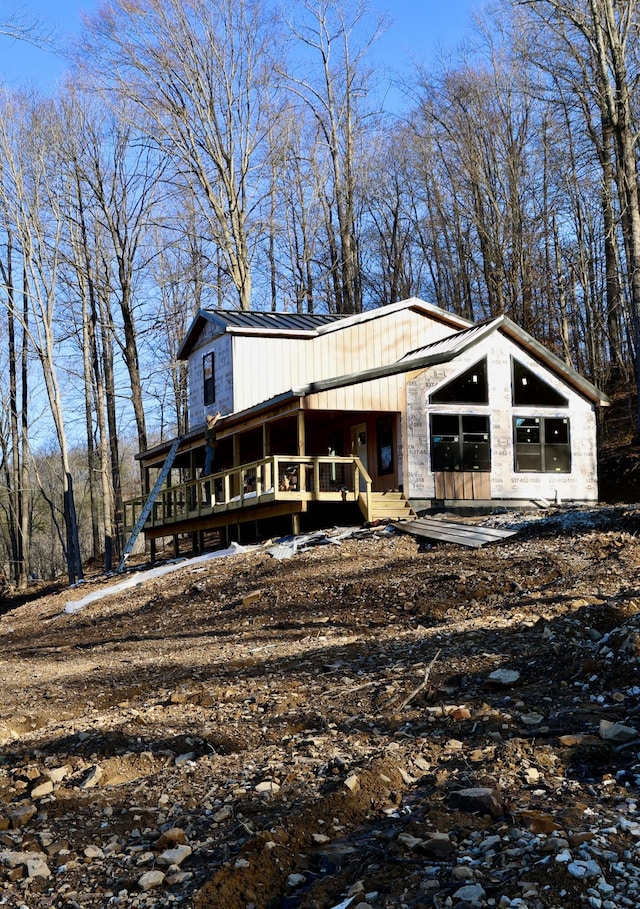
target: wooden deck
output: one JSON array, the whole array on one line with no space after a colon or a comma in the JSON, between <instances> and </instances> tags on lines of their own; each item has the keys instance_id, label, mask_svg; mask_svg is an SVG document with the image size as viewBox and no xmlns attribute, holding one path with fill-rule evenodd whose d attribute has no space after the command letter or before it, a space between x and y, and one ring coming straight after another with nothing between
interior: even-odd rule
<instances>
[{"instance_id":1,"label":"wooden deck","mask_svg":"<svg viewBox=\"0 0 640 909\"><path fill-rule=\"evenodd\" d=\"M160 493L143 528L145 536L150 539L171 535L218 528L245 521L300 514L306 511L310 503L351 503L360 506L365 520L372 520L371 479L360 460L354 457L323 457L273 456L210 475L165 487ZM125 531L130 532L138 520L145 502L144 496L124 502Z\"/></svg>"}]
</instances>

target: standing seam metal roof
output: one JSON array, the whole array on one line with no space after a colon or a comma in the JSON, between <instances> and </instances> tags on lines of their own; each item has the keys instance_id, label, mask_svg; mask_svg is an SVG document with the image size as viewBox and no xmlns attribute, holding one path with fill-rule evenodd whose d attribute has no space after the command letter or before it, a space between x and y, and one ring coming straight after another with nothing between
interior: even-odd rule
<instances>
[{"instance_id":1,"label":"standing seam metal roof","mask_svg":"<svg viewBox=\"0 0 640 909\"><path fill-rule=\"evenodd\" d=\"M341 316L326 314L316 314L248 311L203 310L206 314L212 317L218 322L230 327L266 330L312 331L322 325L339 320Z\"/></svg>"},{"instance_id":2,"label":"standing seam metal roof","mask_svg":"<svg viewBox=\"0 0 640 909\"><path fill-rule=\"evenodd\" d=\"M501 321L498 319L478 324L454 333L424 346L408 352L398 362L408 362L429 355L440 354L444 356L448 354L455 355L461 345L467 346L473 344L476 339L489 331L493 325Z\"/></svg>"}]
</instances>

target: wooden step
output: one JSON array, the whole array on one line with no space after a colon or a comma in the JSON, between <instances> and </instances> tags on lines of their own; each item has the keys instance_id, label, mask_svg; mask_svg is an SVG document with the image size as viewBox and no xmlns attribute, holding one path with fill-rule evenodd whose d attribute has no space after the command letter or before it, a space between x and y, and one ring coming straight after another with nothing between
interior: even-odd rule
<instances>
[{"instance_id":1,"label":"wooden step","mask_svg":"<svg viewBox=\"0 0 640 909\"><path fill-rule=\"evenodd\" d=\"M402 493L398 492L371 492L370 510L371 508L370 520L374 521L379 520L410 520L416 516L408 502ZM364 495L361 495L359 502L361 509L366 518L366 500Z\"/></svg>"}]
</instances>

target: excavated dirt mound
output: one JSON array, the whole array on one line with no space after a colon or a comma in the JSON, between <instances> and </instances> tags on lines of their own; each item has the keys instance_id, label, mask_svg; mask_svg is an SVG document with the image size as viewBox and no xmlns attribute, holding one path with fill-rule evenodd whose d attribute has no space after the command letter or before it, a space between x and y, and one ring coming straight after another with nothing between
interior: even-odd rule
<instances>
[{"instance_id":1,"label":"excavated dirt mound","mask_svg":"<svg viewBox=\"0 0 640 909\"><path fill-rule=\"evenodd\" d=\"M28 601L9 601L0 623L0 906L23 907L183 906L192 909L340 909L496 906L505 909L612 909L640 904L640 716L640 508L559 509L530 516L498 515L482 521L517 528L517 535L479 549L433 543L379 527L346 539L330 533L287 559L276 558L265 547L203 562L187 563L67 614L65 605L120 580L96 578L77 591L48 591Z\"/></svg>"}]
</instances>

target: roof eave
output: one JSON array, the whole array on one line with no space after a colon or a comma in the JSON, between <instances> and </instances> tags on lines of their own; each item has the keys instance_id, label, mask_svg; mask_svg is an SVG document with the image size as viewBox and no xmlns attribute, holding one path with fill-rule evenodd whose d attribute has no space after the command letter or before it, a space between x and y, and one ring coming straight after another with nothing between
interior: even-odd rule
<instances>
[{"instance_id":1,"label":"roof eave","mask_svg":"<svg viewBox=\"0 0 640 909\"><path fill-rule=\"evenodd\" d=\"M187 360L195 344L205 322L217 323L221 329L220 333L224 333L226 327L219 322L212 313L205 310L199 309L196 315L192 321L178 350L176 356L178 360Z\"/></svg>"}]
</instances>

